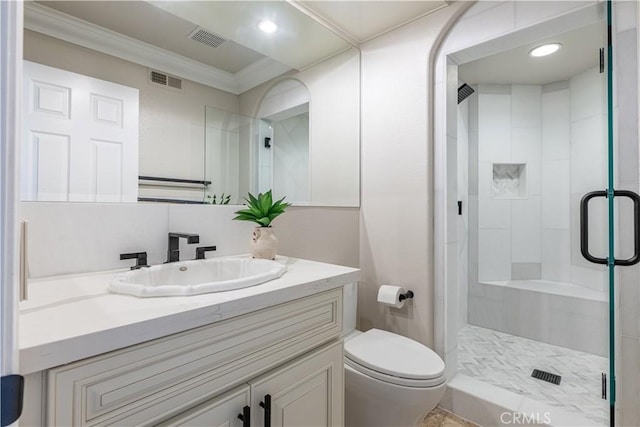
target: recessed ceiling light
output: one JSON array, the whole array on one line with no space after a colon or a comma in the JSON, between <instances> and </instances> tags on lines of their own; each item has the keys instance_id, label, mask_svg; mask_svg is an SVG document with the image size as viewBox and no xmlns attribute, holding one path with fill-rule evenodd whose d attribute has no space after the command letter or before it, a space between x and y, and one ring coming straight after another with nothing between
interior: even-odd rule
<instances>
[{"instance_id":1,"label":"recessed ceiling light","mask_svg":"<svg viewBox=\"0 0 640 427\"><path fill-rule=\"evenodd\" d=\"M273 21L269 20L261 20L258 24L258 28L262 31L268 34L275 32L278 28L278 27Z\"/></svg>"},{"instance_id":2,"label":"recessed ceiling light","mask_svg":"<svg viewBox=\"0 0 640 427\"><path fill-rule=\"evenodd\" d=\"M529 55L533 57L541 57L549 55L554 53L561 48L561 43L549 43L551 44L546 44L536 47L529 51Z\"/></svg>"}]
</instances>

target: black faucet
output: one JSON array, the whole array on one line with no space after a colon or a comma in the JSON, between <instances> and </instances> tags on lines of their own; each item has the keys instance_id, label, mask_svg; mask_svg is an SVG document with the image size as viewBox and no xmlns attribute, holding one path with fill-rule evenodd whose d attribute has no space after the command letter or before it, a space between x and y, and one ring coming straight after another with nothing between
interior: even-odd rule
<instances>
[{"instance_id":1,"label":"black faucet","mask_svg":"<svg viewBox=\"0 0 640 427\"><path fill-rule=\"evenodd\" d=\"M187 244L192 244L199 243L199 235L195 234L183 233L174 233L170 232L168 235L168 244L167 259L166 263L175 262L179 261L179 239L183 238L187 239Z\"/></svg>"},{"instance_id":2,"label":"black faucet","mask_svg":"<svg viewBox=\"0 0 640 427\"><path fill-rule=\"evenodd\" d=\"M131 267L132 270L139 269L145 267L151 267L147 263L147 252L137 252L131 253L120 254L120 260L131 259L136 259L136 265Z\"/></svg>"},{"instance_id":3,"label":"black faucet","mask_svg":"<svg viewBox=\"0 0 640 427\"><path fill-rule=\"evenodd\" d=\"M203 246L205 247L200 247L196 248L196 258L194 259L198 260L205 259L205 253L211 251L216 251L216 246Z\"/></svg>"}]
</instances>

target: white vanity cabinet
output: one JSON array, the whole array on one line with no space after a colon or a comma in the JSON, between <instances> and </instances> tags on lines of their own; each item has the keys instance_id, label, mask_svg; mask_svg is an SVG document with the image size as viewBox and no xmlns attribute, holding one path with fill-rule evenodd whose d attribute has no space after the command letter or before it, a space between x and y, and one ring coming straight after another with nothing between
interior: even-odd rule
<instances>
[{"instance_id":1,"label":"white vanity cabinet","mask_svg":"<svg viewBox=\"0 0 640 427\"><path fill-rule=\"evenodd\" d=\"M245 385L194 407L167 420L155 425L159 427L200 426L243 426L243 422L237 416L243 413L244 406L249 408L250 400L250 387Z\"/></svg>"},{"instance_id":2,"label":"white vanity cabinet","mask_svg":"<svg viewBox=\"0 0 640 427\"><path fill-rule=\"evenodd\" d=\"M254 415L252 425L258 427L269 425L277 427L324 426L330 427L343 425L343 347L341 341L327 346L250 382L251 386L251 408ZM270 400L270 415L264 408L267 399Z\"/></svg>"},{"instance_id":3,"label":"white vanity cabinet","mask_svg":"<svg viewBox=\"0 0 640 427\"><path fill-rule=\"evenodd\" d=\"M275 427L322 426L330 427L343 425L343 403L342 342L335 342L261 376L245 385L205 402L156 425L157 427L200 426L223 426L264 427L269 425ZM241 418L246 407L251 416Z\"/></svg>"},{"instance_id":4,"label":"white vanity cabinet","mask_svg":"<svg viewBox=\"0 0 640 427\"><path fill-rule=\"evenodd\" d=\"M238 418L245 405L250 407L251 426L264 426L264 400L266 395L271 396L271 426L339 426L343 424L343 370L341 333L342 329L342 287L169 336L51 369L47 373L46 424L54 426L140 425L243 426L243 421Z\"/></svg>"}]
</instances>

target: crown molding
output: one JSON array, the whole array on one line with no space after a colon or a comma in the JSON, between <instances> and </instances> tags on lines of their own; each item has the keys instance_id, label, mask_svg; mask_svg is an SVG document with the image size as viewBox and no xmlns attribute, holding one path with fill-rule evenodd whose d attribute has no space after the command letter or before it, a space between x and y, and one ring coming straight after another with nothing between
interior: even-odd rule
<instances>
[{"instance_id":1,"label":"crown molding","mask_svg":"<svg viewBox=\"0 0 640 427\"><path fill-rule=\"evenodd\" d=\"M276 77L280 76L285 73L293 69L267 57L264 57L234 74L239 91L240 94Z\"/></svg>"},{"instance_id":2,"label":"crown molding","mask_svg":"<svg viewBox=\"0 0 640 427\"><path fill-rule=\"evenodd\" d=\"M269 58L264 58L234 74L219 69L93 24L33 2L24 2L24 27L31 30L135 63L238 95L249 89L274 78L291 69Z\"/></svg>"},{"instance_id":3,"label":"crown molding","mask_svg":"<svg viewBox=\"0 0 640 427\"><path fill-rule=\"evenodd\" d=\"M359 39L352 34L332 22L306 4L299 0L286 0L290 5L319 23L339 37L343 39L353 47L360 48L361 43Z\"/></svg>"}]
</instances>

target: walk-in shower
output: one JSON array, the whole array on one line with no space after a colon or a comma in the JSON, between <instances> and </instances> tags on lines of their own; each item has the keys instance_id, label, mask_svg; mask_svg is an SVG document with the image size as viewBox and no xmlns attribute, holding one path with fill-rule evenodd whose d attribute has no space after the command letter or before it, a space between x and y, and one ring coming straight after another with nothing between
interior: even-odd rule
<instances>
[{"instance_id":1,"label":"walk-in shower","mask_svg":"<svg viewBox=\"0 0 640 427\"><path fill-rule=\"evenodd\" d=\"M552 405L561 405L600 425L606 424L607 402L597 395L598 386L589 394L589 384L600 381L607 368L608 344L606 267L585 261L580 252L580 199L586 192L607 187L607 141L606 76L599 63L602 24L593 24L552 38L563 46L556 57L534 58L527 56L528 45L462 65L458 68L459 78L471 83L476 93L458 106L459 193L461 200L468 200L468 245L460 244L459 249L467 259L467 277L460 277L461 291L467 293L466 310L468 327L460 329L459 372L514 391L537 396ZM606 254L606 203L592 206L591 245ZM561 385L542 384L531 376L533 368L563 377L582 392L567 393ZM517 58L530 63L529 71L500 76L498 67L506 67ZM566 50L588 50L591 54L580 64L571 63ZM573 364L575 358L588 359L589 363ZM528 364L517 363L533 356Z\"/></svg>"},{"instance_id":2,"label":"walk-in shower","mask_svg":"<svg viewBox=\"0 0 640 427\"><path fill-rule=\"evenodd\" d=\"M607 37L607 4L599 3L502 2L472 7L455 26L437 61L446 95L446 113L445 128L436 127L435 151L436 157L436 182L436 247L443 248L436 255L436 270L442 260L443 269L436 272L436 298L444 301L442 313L436 314L445 332L435 340L451 369L449 393L443 405L483 425L510 424L601 426L614 424L616 395L615 366L617 307L613 284L620 283L620 292L638 284L631 276L638 270L614 270L608 259L615 252L616 260L632 257L634 246L634 206L617 189L638 191L638 181L624 178L638 169L638 151L620 143L627 136L613 137L613 130L625 125L621 120L637 116L637 105L624 112L611 103L613 68L624 56L613 59ZM560 49L548 56L534 58L529 54L535 47L552 42ZM455 90L465 82L474 92L458 102ZM526 17L536 3L538 21ZM621 83L629 69L614 76ZM637 88L634 82L632 98L637 101ZM514 421L514 414L528 416ZM478 22L487 20L481 32ZM587 247L593 257L583 256ZM446 214L440 218L438 205ZM494 24L501 30L487 30ZM621 383L630 381L619 375Z\"/></svg>"}]
</instances>

